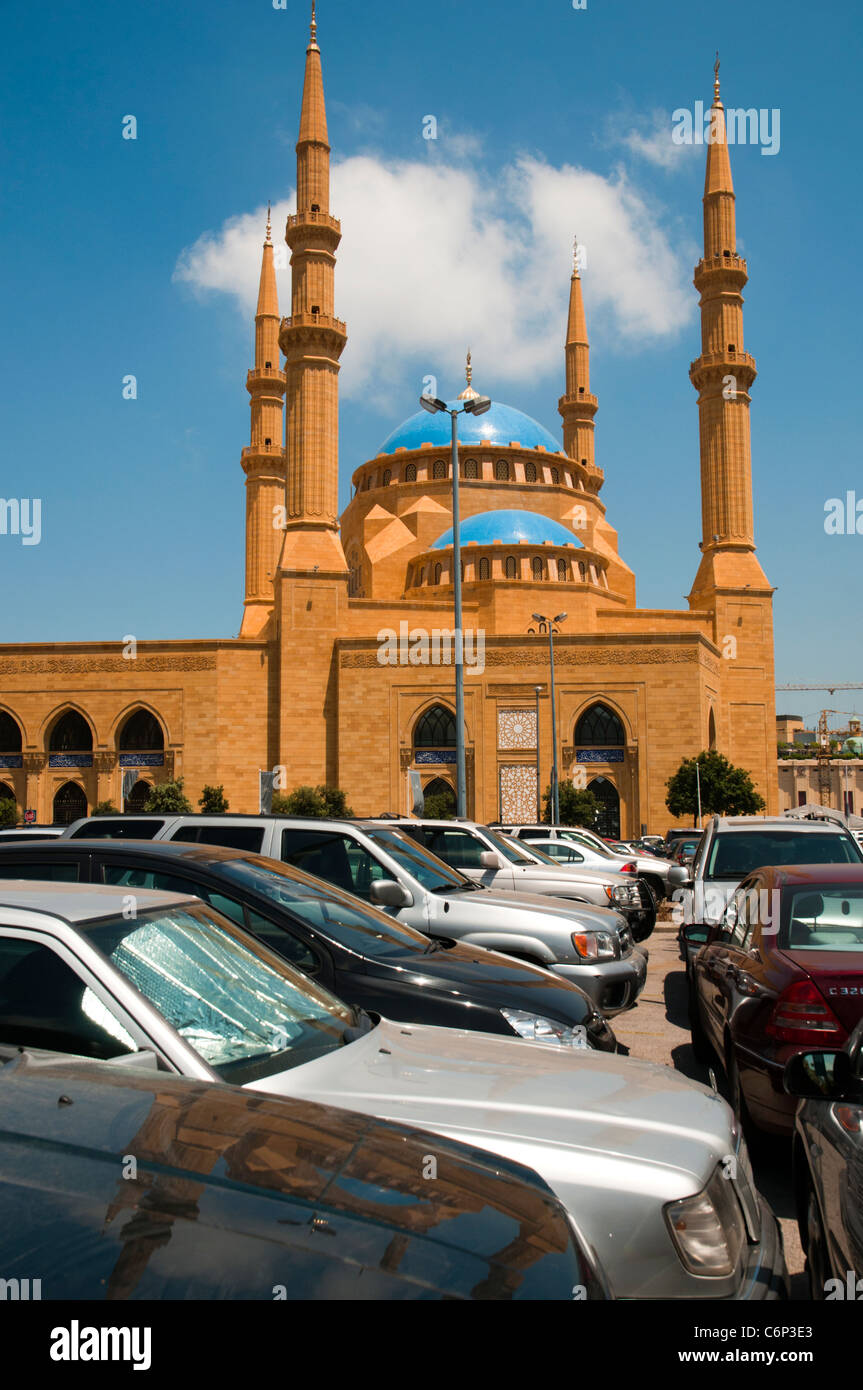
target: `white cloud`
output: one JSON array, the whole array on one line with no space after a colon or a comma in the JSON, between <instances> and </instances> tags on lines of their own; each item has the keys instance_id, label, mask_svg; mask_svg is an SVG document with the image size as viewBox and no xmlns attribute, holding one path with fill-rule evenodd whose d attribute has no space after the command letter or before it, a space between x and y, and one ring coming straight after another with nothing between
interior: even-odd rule
<instances>
[{"instance_id":1,"label":"white cloud","mask_svg":"<svg viewBox=\"0 0 863 1390\"><path fill-rule=\"evenodd\" d=\"M695 314L695 299L688 284L689 260L673 247L663 221L664 209L638 191L619 170L608 178L573 166L555 167L529 156L491 174L434 159L385 161L374 155L357 155L334 165L332 206L343 223L336 282L336 312L347 321L349 341L342 360L341 388L347 397L366 393L381 401L410 375L439 374L444 395L460 379L465 348L472 347L477 384L517 382L561 369L573 232L588 255L583 280L591 341L606 348L646 349L677 333ZM174 277L200 293L216 291L232 295L245 317L254 314L265 209L259 208L205 234L180 255ZM273 211L274 241L293 207L293 193ZM282 312L290 310L289 270L279 274Z\"/></svg>"}]
</instances>

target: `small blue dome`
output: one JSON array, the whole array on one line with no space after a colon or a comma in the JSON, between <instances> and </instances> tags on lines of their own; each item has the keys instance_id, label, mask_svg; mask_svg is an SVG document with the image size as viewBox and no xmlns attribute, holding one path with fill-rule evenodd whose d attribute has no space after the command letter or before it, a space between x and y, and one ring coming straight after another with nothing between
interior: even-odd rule
<instances>
[{"instance_id":1,"label":"small blue dome","mask_svg":"<svg viewBox=\"0 0 863 1390\"><path fill-rule=\"evenodd\" d=\"M507 544L525 543L535 545L547 543L557 546L567 545L581 547L582 543L562 524L541 514L515 509L503 509L480 513L463 520L460 525L460 543L462 547L469 544L490 545L497 541ZM453 532L451 527L433 543L432 549L444 549L452 546Z\"/></svg>"},{"instance_id":2,"label":"small blue dome","mask_svg":"<svg viewBox=\"0 0 863 1390\"><path fill-rule=\"evenodd\" d=\"M539 423L527 415L509 406L494 402L484 415L461 414L458 423L459 443L475 445L487 442L504 447L515 441L525 448L532 449L541 446L551 454L563 454L561 444ZM390 454L400 447L412 450L420 448L425 443L430 443L436 447L449 447L451 443L451 418L442 412L431 414L421 409L392 432L380 447L379 454ZM449 409L458 407L461 402L447 402Z\"/></svg>"}]
</instances>

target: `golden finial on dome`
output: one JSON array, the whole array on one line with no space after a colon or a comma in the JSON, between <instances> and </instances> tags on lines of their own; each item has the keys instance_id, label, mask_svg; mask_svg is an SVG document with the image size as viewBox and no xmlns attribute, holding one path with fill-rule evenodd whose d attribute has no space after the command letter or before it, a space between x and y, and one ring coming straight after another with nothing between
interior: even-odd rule
<instances>
[{"instance_id":1,"label":"golden finial on dome","mask_svg":"<svg viewBox=\"0 0 863 1390\"><path fill-rule=\"evenodd\" d=\"M479 397L479 393L472 387L472 368L471 361L472 357L470 349L468 349L466 359L466 387L459 395L457 399L461 400L468 399L475 399Z\"/></svg>"},{"instance_id":2,"label":"golden finial on dome","mask_svg":"<svg viewBox=\"0 0 863 1390\"><path fill-rule=\"evenodd\" d=\"M720 63L718 50L717 49L714 67L714 101L719 101L720 95L720 88L719 73Z\"/></svg>"},{"instance_id":3,"label":"golden finial on dome","mask_svg":"<svg viewBox=\"0 0 863 1390\"><path fill-rule=\"evenodd\" d=\"M271 204L268 199L267 217L265 246L267 244L271 244Z\"/></svg>"},{"instance_id":4,"label":"golden finial on dome","mask_svg":"<svg viewBox=\"0 0 863 1390\"><path fill-rule=\"evenodd\" d=\"M317 28L316 19L316 0L312 0L311 12L310 35L310 47L317 47L316 32Z\"/></svg>"}]
</instances>

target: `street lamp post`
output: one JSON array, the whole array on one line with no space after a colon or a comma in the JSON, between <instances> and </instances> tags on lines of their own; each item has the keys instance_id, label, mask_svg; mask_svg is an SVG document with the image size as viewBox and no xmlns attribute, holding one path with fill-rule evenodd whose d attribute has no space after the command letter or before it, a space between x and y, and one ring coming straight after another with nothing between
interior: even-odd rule
<instances>
[{"instance_id":1,"label":"street lamp post","mask_svg":"<svg viewBox=\"0 0 863 1390\"><path fill-rule=\"evenodd\" d=\"M535 691L536 767L536 815L537 823L541 822L541 785L540 762L540 738L539 734L540 724L540 707L539 703L542 686L536 685Z\"/></svg>"},{"instance_id":2,"label":"street lamp post","mask_svg":"<svg viewBox=\"0 0 863 1390\"><path fill-rule=\"evenodd\" d=\"M558 759L555 694L553 637L554 625L565 620L568 615L564 612L550 618L534 613L533 617L538 623L547 625L549 640L550 670L550 706L552 741L552 775L551 779L552 823L557 826L560 822L559 791Z\"/></svg>"},{"instance_id":3,"label":"street lamp post","mask_svg":"<svg viewBox=\"0 0 863 1390\"><path fill-rule=\"evenodd\" d=\"M451 454L453 533L453 572L456 680L455 685L456 721L456 773L457 815L462 818L467 816L464 714L464 679L462 617L462 589L460 533L458 440L457 416L462 413L478 415L485 413L491 407L491 399L481 396L465 399L462 408L450 408L445 401L422 394L419 405L430 413L444 412L451 416Z\"/></svg>"}]
</instances>

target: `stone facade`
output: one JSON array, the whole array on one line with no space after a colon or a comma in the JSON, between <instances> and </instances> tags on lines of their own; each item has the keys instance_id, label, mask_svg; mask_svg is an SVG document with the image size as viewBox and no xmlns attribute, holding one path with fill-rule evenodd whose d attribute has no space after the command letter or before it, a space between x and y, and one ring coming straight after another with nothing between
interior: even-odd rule
<instances>
[{"instance_id":1,"label":"stone facade","mask_svg":"<svg viewBox=\"0 0 863 1390\"><path fill-rule=\"evenodd\" d=\"M255 361L246 381L251 400L251 436L241 460L246 477L246 593L239 639L140 643L133 655L110 643L0 646L0 780L43 822L106 799L138 806L151 783L181 774L194 801L205 783L223 784L232 811L258 810L258 771L282 767L285 787L325 781L342 786L357 814L407 810L411 769L436 790L454 785L453 664L381 661L382 633L448 632L452 625L452 547L441 542L452 521L451 455L436 433L392 445L352 471L352 500L338 518L338 371L348 331L335 312L335 256L342 230L329 205L329 154L320 52L314 33L307 52L297 157L298 208L285 229L292 267L291 316L280 319L268 220L255 325ZM465 430L458 450L462 526L500 518L502 533L463 544L464 628L484 638L483 659L465 673L468 812L484 820L536 815L537 699L540 784L549 782L553 736L557 740L562 774L594 787L604 808L602 827L626 835L666 829L665 784L682 759L712 745L749 769L772 811L777 808L771 588L755 558L748 415L755 363L743 349L742 293L747 267L736 251L733 190L726 144L708 145L704 206L704 256L694 272L702 313L702 347L689 372L698 395L702 501L701 559L686 610L638 610L634 574L622 558L600 494L605 476L594 460L596 398L590 391L588 338L577 258L573 269L564 353L563 448L524 415L495 406L519 437ZM534 616L564 611L554 633L557 730L550 730L548 630ZM550 530L542 539L521 539L506 519L525 516ZM469 373L460 402L477 398ZM717 85L713 106L719 128L724 118ZM669 545L669 566L687 559ZM147 748L129 747L137 729Z\"/></svg>"}]
</instances>

